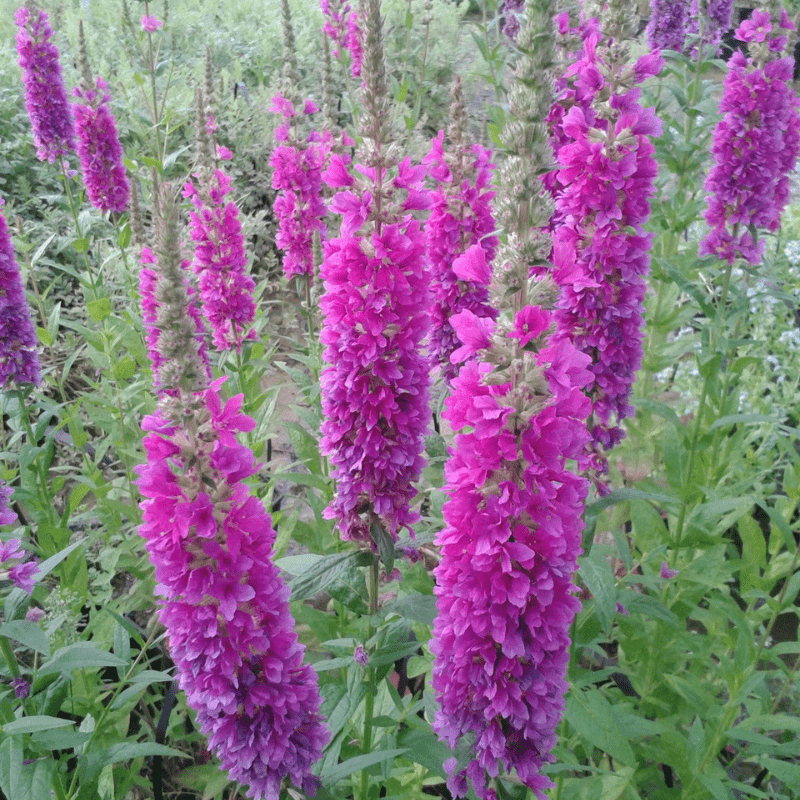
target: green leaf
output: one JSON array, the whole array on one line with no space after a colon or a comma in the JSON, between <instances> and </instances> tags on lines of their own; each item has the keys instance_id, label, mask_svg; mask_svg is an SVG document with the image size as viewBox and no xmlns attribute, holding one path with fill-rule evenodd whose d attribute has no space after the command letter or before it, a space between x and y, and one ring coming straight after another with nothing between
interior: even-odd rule
<instances>
[{"instance_id":1,"label":"green leaf","mask_svg":"<svg viewBox=\"0 0 800 800\"><path fill-rule=\"evenodd\" d=\"M2 726L3 733L7 735L14 735L49 730L66 727L74 725L74 721L56 717L44 715L34 715L21 718Z\"/></svg>"},{"instance_id":2,"label":"green leaf","mask_svg":"<svg viewBox=\"0 0 800 800\"><path fill-rule=\"evenodd\" d=\"M38 676L59 673L67 677L71 676L72 672L79 669L96 669L104 667L125 667L127 663L117 656L102 650L90 642L78 642L61 648L54 653L52 657L42 665L38 672Z\"/></svg>"},{"instance_id":3,"label":"green leaf","mask_svg":"<svg viewBox=\"0 0 800 800\"><path fill-rule=\"evenodd\" d=\"M404 618L419 622L431 628L436 616L436 598L432 595L410 594L398 598L385 606L386 610L398 614Z\"/></svg>"},{"instance_id":4,"label":"green leaf","mask_svg":"<svg viewBox=\"0 0 800 800\"><path fill-rule=\"evenodd\" d=\"M325 771L319 776L323 783L329 787L333 786L339 781L354 773L375 765L395 758L406 753L406 748L393 748L395 749L382 750L352 758L340 763Z\"/></svg>"},{"instance_id":5,"label":"green leaf","mask_svg":"<svg viewBox=\"0 0 800 800\"><path fill-rule=\"evenodd\" d=\"M107 765L142 757L153 756L170 756L184 759L185 754L170 747L150 742L141 743L123 742L111 746L103 750L91 752L80 757L79 766L79 776L82 783L92 781L100 772Z\"/></svg>"},{"instance_id":6,"label":"green leaf","mask_svg":"<svg viewBox=\"0 0 800 800\"><path fill-rule=\"evenodd\" d=\"M53 344L53 339L49 332L45 329L37 326L36 329L36 334L37 338L42 345L48 347Z\"/></svg>"},{"instance_id":7,"label":"green leaf","mask_svg":"<svg viewBox=\"0 0 800 800\"><path fill-rule=\"evenodd\" d=\"M688 733L686 753L687 753L687 760L695 774L698 770L705 746L705 734L702 722L699 716L695 716L695 719Z\"/></svg>"},{"instance_id":8,"label":"green leaf","mask_svg":"<svg viewBox=\"0 0 800 800\"><path fill-rule=\"evenodd\" d=\"M111 314L111 305L108 298L103 297L95 299L89 300L86 305L88 313L92 320L99 323L100 322Z\"/></svg>"},{"instance_id":9,"label":"green leaf","mask_svg":"<svg viewBox=\"0 0 800 800\"><path fill-rule=\"evenodd\" d=\"M32 742L41 750L62 750L71 749L82 746L92 735L88 732L83 732L76 730L52 729L45 731L40 731L33 734L31 738Z\"/></svg>"},{"instance_id":10,"label":"green leaf","mask_svg":"<svg viewBox=\"0 0 800 800\"><path fill-rule=\"evenodd\" d=\"M346 577L360 559L360 553L350 551L348 552L319 557L311 567L291 581L290 586L292 591L291 600L295 601L309 598L329 588ZM286 559L281 559L278 566Z\"/></svg>"},{"instance_id":11,"label":"green leaf","mask_svg":"<svg viewBox=\"0 0 800 800\"><path fill-rule=\"evenodd\" d=\"M20 789L18 794L14 795L14 800L40 800L51 796L51 786L56 763L54 759L48 759L42 760L38 759L32 763L23 765L20 780Z\"/></svg>"},{"instance_id":12,"label":"green leaf","mask_svg":"<svg viewBox=\"0 0 800 800\"><path fill-rule=\"evenodd\" d=\"M773 758L765 757L761 763L766 768L789 789L800 787L800 765L778 760Z\"/></svg>"},{"instance_id":13,"label":"green leaf","mask_svg":"<svg viewBox=\"0 0 800 800\"><path fill-rule=\"evenodd\" d=\"M565 715L569 723L577 730L580 735L593 745L627 766L636 766L636 758L625 734L618 726L615 720L612 706L598 690L592 687L584 690L573 691L567 696Z\"/></svg>"},{"instance_id":14,"label":"green leaf","mask_svg":"<svg viewBox=\"0 0 800 800\"><path fill-rule=\"evenodd\" d=\"M610 634L612 621L615 614L616 595L614 575L606 558L593 550L589 556L578 558L579 574L594 598L595 610L604 632Z\"/></svg>"},{"instance_id":15,"label":"green leaf","mask_svg":"<svg viewBox=\"0 0 800 800\"><path fill-rule=\"evenodd\" d=\"M25 620L14 620L0 625L0 635L5 636L23 645L29 649L46 656L50 655L49 643L46 635L38 625L32 622Z\"/></svg>"},{"instance_id":16,"label":"green leaf","mask_svg":"<svg viewBox=\"0 0 800 800\"><path fill-rule=\"evenodd\" d=\"M78 238L73 241L73 247L76 252L80 253L85 252L88 248L88 240L84 238Z\"/></svg>"},{"instance_id":17,"label":"green leaf","mask_svg":"<svg viewBox=\"0 0 800 800\"><path fill-rule=\"evenodd\" d=\"M377 545L381 561L383 564L387 575L391 574L394 564L394 545L393 540L380 521L374 521L370 526L370 535L374 543Z\"/></svg>"},{"instance_id":18,"label":"green leaf","mask_svg":"<svg viewBox=\"0 0 800 800\"><path fill-rule=\"evenodd\" d=\"M410 642L395 642L385 645L377 650L370 658L370 666L383 666L417 653L420 648L420 643L415 641Z\"/></svg>"},{"instance_id":19,"label":"green leaf","mask_svg":"<svg viewBox=\"0 0 800 800\"><path fill-rule=\"evenodd\" d=\"M408 749L403 757L426 768L432 773L438 775L443 778L447 777L442 764L453 755L448 747L435 736L431 730L407 728L399 732L398 739L398 744Z\"/></svg>"},{"instance_id":20,"label":"green leaf","mask_svg":"<svg viewBox=\"0 0 800 800\"><path fill-rule=\"evenodd\" d=\"M118 245L121 249L125 249L130 242L131 238L131 231L130 224L126 222L121 228L119 232L118 239Z\"/></svg>"},{"instance_id":21,"label":"green leaf","mask_svg":"<svg viewBox=\"0 0 800 800\"><path fill-rule=\"evenodd\" d=\"M23 753L20 739L13 737L6 737L0 744L0 787L7 798L18 798L20 791L20 778L22 770Z\"/></svg>"}]
</instances>

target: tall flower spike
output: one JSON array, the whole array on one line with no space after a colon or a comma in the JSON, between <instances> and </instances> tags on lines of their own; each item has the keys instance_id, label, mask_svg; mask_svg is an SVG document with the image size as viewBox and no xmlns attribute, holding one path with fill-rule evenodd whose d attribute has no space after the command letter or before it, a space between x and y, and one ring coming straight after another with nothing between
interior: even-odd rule
<instances>
[{"instance_id":1,"label":"tall flower spike","mask_svg":"<svg viewBox=\"0 0 800 800\"><path fill-rule=\"evenodd\" d=\"M5 388L10 381L19 384L34 384L38 386L41 382L39 357L37 351L37 341L25 295L8 228L2 209L5 201L0 196L0 389Z\"/></svg>"},{"instance_id":2,"label":"tall flower spike","mask_svg":"<svg viewBox=\"0 0 800 800\"><path fill-rule=\"evenodd\" d=\"M59 61L58 48L50 41L53 35L46 12L22 7L15 12L15 22L19 29L16 38L16 47L23 76L26 109L31 122L38 159L53 162L75 149L74 129Z\"/></svg>"},{"instance_id":3,"label":"tall flower spike","mask_svg":"<svg viewBox=\"0 0 800 800\"><path fill-rule=\"evenodd\" d=\"M550 782L540 771L556 741L555 730L562 713L571 619L579 606L571 579L580 549L581 515L588 484L567 466L583 452L588 438L584 420L591 406L581 390L589 380L588 358L567 342L554 342L549 334L554 316L540 306L555 296L549 278L530 279L532 265L545 275L551 243L546 227L553 204L538 178L552 163L544 118L552 101L549 74L553 61L552 1L528 0L516 41L520 54L509 99L509 119L501 135L510 155L499 169L498 208L505 240L496 255L493 293L511 313L497 323L464 311L450 318L467 354L477 354L456 376L443 415L457 435L445 472L444 530L437 537L442 559L435 572L438 611L430 647L434 655L433 686L440 706L432 726L452 749L461 743L467 756L446 761L449 791L456 797L466 796L468 779L480 800L496 800L489 782L502 771L516 771L518 779L541 799Z\"/></svg>"},{"instance_id":4,"label":"tall flower spike","mask_svg":"<svg viewBox=\"0 0 800 800\"><path fill-rule=\"evenodd\" d=\"M284 776L313 797L316 781L309 771L329 737L318 711L320 702L315 671L303 663L304 649L297 639L289 611L289 592L270 556L275 534L270 519L261 502L250 494L243 480L257 471L251 451L236 441L235 432L252 430L255 421L240 412L242 395L225 401L220 397L221 380L206 389L180 398L184 409L179 426L160 412L143 420L147 463L138 469L143 515L140 531L155 569L158 593L165 599L160 615L187 704L197 712L196 723L231 779L250 786L248 796L258 800L277 800Z\"/></svg>"},{"instance_id":5,"label":"tall flower spike","mask_svg":"<svg viewBox=\"0 0 800 800\"><path fill-rule=\"evenodd\" d=\"M554 232L554 278L560 289L557 318L559 340L569 341L593 358L594 383L588 390L593 401L593 446L595 453L591 465L599 475L608 468L601 450L613 447L625 435L618 423L634 412L628 400L641 359L643 301L652 235L642 230L650 212L649 201L657 168L649 137L660 133L661 126L652 109L643 109L638 101L640 92L636 84L658 72L662 64L658 51L645 55L631 65L627 47L620 42L619 27L606 40L595 30L585 38L577 61L566 70L570 85L588 88L580 103L574 103L575 91L566 93L572 105L560 119L557 180L556 205L559 222ZM620 19L619 11L609 15L603 25Z\"/></svg>"},{"instance_id":6,"label":"tall flower spike","mask_svg":"<svg viewBox=\"0 0 800 800\"><path fill-rule=\"evenodd\" d=\"M341 156L333 154L324 178L329 186L340 189L330 204L330 210L343 215L339 237L325 242L321 274L325 291L320 303L324 318L321 336L326 364L320 381L323 416L321 450L328 457L337 491L325 514L335 519L342 538L370 543L370 528L378 522L394 538L400 528L410 526L419 516L409 507L416 492L413 484L421 473L423 440L430 418L428 402L429 365L420 349L428 328L428 297L424 242L420 224L410 212L427 206L430 200L422 188L425 167L413 167L407 157L399 163L390 153L389 108L385 81L380 6L378 0L368 0L365 9L365 39L362 94L365 110L360 123L362 142L359 153L361 162L350 174Z\"/></svg>"},{"instance_id":7,"label":"tall flower spike","mask_svg":"<svg viewBox=\"0 0 800 800\"><path fill-rule=\"evenodd\" d=\"M175 345L182 339L185 362L172 364L178 380L160 395L157 413L144 419L146 464L138 468L143 522L139 529L155 569L157 591L164 600L160 615L187 704L197 712L196 723L231 778L250 787L247 795L257 800L278 800L282 781L287 775L295 785L313 796L317 781L309 772L329 737L318 713L320 702L315 673L303 661L304 650L297 640L288 606L289 593L270 557L275 535L270 518L260 501L250 495L243 481L257 471L251 451L237 442L234 433L253 429L255 422L240 411L242 395L223 401L220 390L224 379L210 384L208 372L201 369L202 352L192 312L193 299L176 256L177 211L171 190L163 185L157 202L159 272L143 270L143 285L153 277L156 291L142 291L149 349L158 375L172 377L166 368L176 361ZM170 337L177 314L185 319L179 336ZM155 348L149 339L156 332Z\"/></svg>"},{"instance_id":8,"label":"tall flower spike","mask_svg":"<svg viewBox=\"0 0 800 800\"><path fill-rule=\"evenodd\" d=\"M270 157L269 165L273 168L272 187L279 191L273 206L278 225L275 244L284 252L282 267L287 281L297 274L311 280L314 274L314 264L312 254L314 234L324 235L326 228L324 220L326 209L322 201L322 173L328 160L332 144L331 135L327 132L320 134L313 130L306 134L302 132L301 118L317 111L316 107L309 99L305 102L302 115L294 106L290 100L277 94L272 100L272 110L282 115L283 121L275 130L276 145Z\"/></svg>"},{"instance_id":9,"label":"tall flower spike","mask_svg":"<svg viewBox=\"0 0 800 800\"><path fill-rule=\"evenodd\" d=\"M713 165L705 182L708 195L705 219L711 229L700 244L699 254L714 254L730 263L740 256L752 264L758 264L763 253L764 242L753 237L756 228L772 232L779 227L782 210L788 199L790 174L794 168L798 156L800 120L800 102L791 87L793 62L785 54L787 34L795 29L784 11L775 25L766 12L757 9L736 31L737 38L748 43L751 55L748 59L738 50L730 60L719 107L723 116L715 128L712 146Z\"/></svg>"},{"instance_id":10,"label":"tall flower spike","mask_svg":"<svg viewBox=\"0 0 800 800\"><path fill-rule=\"evenodd\" d=\"M108 106L110 99L105 81L101 78L93 79L88 62L82 22L79 25L79 59L82 75L81 85L75 87L72 94L80 100L73 107L77 140L77 149L88 198L92 205L103 213L110 211L121 213L126 210L130 193L129 186L122 161L123 152L119 141L114 118Z\"/></svg>"},{"instance_id":11,"label":"tall flower spike","mask_svg":"<svg viewBox=\"0 0 800 800\"><path fill-rule=\"evenodd\" d=\"M251 328L255 315L255 302L252 295L255 285L253 280L246 272L247 262L238 206L226 197L231 193L231 180L222 170L213 168L214 144L208 129L213 127L213 119L206 115L202 91L198 88L196 95L198 112L197 125L197 169L190 180L184 184L183 197L189 198L194 208L189 214L191 239L194 243L193 269L198 278L199 291L203 314L210 325L214 347L221 351L236 348L239 352L245 340L254 338L255 333Z\"/></svg>"},{"instance_id":12,"label":"tall flower spike","mask_svg":"<svg viewBox=\"0 0 800 800\"><path fill-rule=\"evenodd\" d=\"M431 151L422 161L429 166L429 173L437 182L429 218L425 227L426 240L431 273L431 291L433 298L429 351L433 366L439 365L448 384L456 376L459 364L451 362L451 355L461 346L450 322L450 317L464 310L470 310L479 317L495 318L497 313L488 302L488 285L497 239L493 234L495 227L490 204L495 192L491 188L491 176L494 166L490 161L491 153L478 145L470 145L465 141L466 119L460 76L453 85L448 134L451 145L446 151L443 146L443 133L433 140Z\"/></svg>"}]
</instances>

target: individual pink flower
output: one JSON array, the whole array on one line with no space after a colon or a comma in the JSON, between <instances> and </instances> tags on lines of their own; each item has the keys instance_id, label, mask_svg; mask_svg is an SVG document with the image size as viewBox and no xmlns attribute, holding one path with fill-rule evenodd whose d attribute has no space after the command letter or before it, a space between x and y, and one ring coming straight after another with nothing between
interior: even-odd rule
<instances>
[{"instance_id":1,"label":"individual pink flower","mask_svg":"<svg viewBox=\"0 0 800 800\"><path fill-rule=\"evenodd\" d=\"M240 412L241 396L224 401L220 397L221 380L206 389L181 398L187 410L180 426L156 413L143 421L147 464L138 468L143 520L139 530L155 568L157 591L164 601L159 614L188 705L197 711L196 723L231 779L250 787L247 795L258 800L278 800L282 780L286 775L297 787L311 793L316 781L309 771L329 737L318 712L320 703L315 672L303 662L304 648L298 641L289 612L289 591L270 557L275 535L268 513L242 481L257 470L250 450L236 442L234 432L251 430L256 423Z\"/></svg>"},{"instance_id":2,"label":"individual pink flower","mask_svg":"<svg viewBox=\"0 0 800 800\"><path fill-rule=\"evenodd\" d=\"M189 213L191 238L195 245L192 268L197 276L202 312L211 327L213 345L219 350L241 349L243 341L254 337L256 333L250 329L255 316L255 303L252 294L255 285L253 279L246 273L247 261L238 208L233 201L226 199L231 190L231 179L219 169L196 175L184 185L183 196L189 198L195 210Z\"/></svg>"},{"instance_id":3,"label":"individual pink flower","mask_svg":"<svg viewBox=\"0 0 800 800\"><path fill-rule=\"evenodd\" d=\"M662 560L659 574L662 579L669 580L675 577L679 574L678 570L668 568L668 563Z\"/></svg>"},{"instance_id":4,"label":"individual pink flower","mask_svg":"<svg viewBox=\"0 0 800 800\"><path fill-rule=\"evenodd\" d=\"M27 553L22 548L20 539L13 538L0 543L0 578L9 579L19 588L29 594L32 592L35 580L39 570L38 564L32 560L27 560Z\"/></svg>"},{"instance_id":5,"label":"individual pink flower","mask_svg":"<svg viewBox=\"0 0 800 800\"><path fill-rule=\"evenodd\" d=\"M142 16L141 21L141 26L144 31L150 33L154 32L163 26L163 22L152 15L150 16Z\"/></svg>"},{"instance_id":6,"label":"individual pink flower","mask_svg":"<svg viewBox=\"0 0 800 800\"><path fill-rule=\"evenodd\" d=\"M766 42L758 61L737 51L730 60L719 107L723 116L716 126L711 150L713 163L705 182L705 189L709 193L705 218L710 230L701 243L698 251L700 255L712 254L731 263L739 256L752 264L758 264L763 254L764 240L755 241L752 234L753 228L776 232L789 194L789 176L794 169L800 145L800 103L792 87L792 60L779 54L786 42L784 35L773 35L769 15L757 10L736 30L737 37L756 46ZM786 18L780 28L793 31L793 26Z\"/></svg>"},{"instance_id":7,"label":"individual pink flower","mask_svg":"<svg viewBox=\"0 0 800 800\"><path fill-rule=\"evenodd\" d=\"M41 378L36 336L20 275L6 221L2 211L4 201L0 196L0 388L6 388L9 383L40 385Z\"/></svg>"},{"instance_id":8,"label":"individual pink flower","mask_svg":"<svg viewBox=\"0 0 800 800\"><path fill-rule=\"evenodd\" d=\"M571 579L580 550L581 516L588 483L569 469L570 460L580 458L588 441L584 420L591 406L581 390L590 380L589 358L566 342L554 345L544 339L538 352L522 353L519 368L539 374L541 383L513 385L499 377L484 353L464 365L453 382L443 415L456 433L454 447L445 468L444 528L437 538L442 558L435 571L437 611L430 648L434 655L433 686L439 705L432 727L453 750L462 739L468 742L472 758L460 771L454 758L445 763L450 793L461 798L467 794L467 778L480 800L495 800L486 782L502 770L511 771L540 798L551 783L540 771L556 741L555 729L562 715L571 618L580 606ZM552 315L540 308L523 307L521 314L551 327Z\"/></svg>"},{"instance_id":9,"label":"individual pink flower","mask_svg":"<svg viewBox=\"0 0 800 800\"><path fill-rule=\"evenodd\" d=\"M122 161L123 153L117 133L115 121L108 105L110 101L106 83L99 76L94 88L76 87L72 94L80 100L73 107L77 140L77 149L88 197L93 206L102 212L111 211L122 214L127 208L130 191Z\"/></svg>"},{"instance_id":10,"label":"individual pink flower","mask_svg":"<svg viewBox=\"0 0 800 800\"><path fill-rule=\"evenodd\" d=\"M26 109L31 122L38 159L52 163L75 149L74 129L59 61L58 48L50 41L53 35L46 12L22 7L15 12L15 22L19 29L16 38L16 47L19 58L18 62L23 71Z\"/></svg>"}]
</instances>

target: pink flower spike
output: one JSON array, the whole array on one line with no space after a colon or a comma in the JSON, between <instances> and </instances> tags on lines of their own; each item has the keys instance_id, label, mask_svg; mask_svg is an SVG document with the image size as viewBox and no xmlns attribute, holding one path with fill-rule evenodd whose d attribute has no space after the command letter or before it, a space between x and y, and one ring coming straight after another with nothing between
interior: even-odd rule
<instances>
[{"instance_id":1,"label":"pink flower spike","mask_svg":"<svg viewBox=\"0 0 800 800\"><path fill-rule=\"evenodd\" d=\"M216 145L216 155L218 159L224 161L232 159L232 152L228 148L221 145Z\"/></svg>"},{"instance_id":2,"label":"pink flower spike","mask_svg":"<svg viewBox=\"0 0 800 800\"><path fill-rule=\"evenodd\" d=\"M152 15L150 16L142 16L141 21L141 25L143 30L149 33L154 32L163 26L163 22Z\"/></svg>"},{"instance_id":3,"label":"pink flower spike","mask_svg":"<svg viewBox=\"0 0 800 800\"><path fill-rule=\"evenodd\" d=\"M491 267L486 258L486 252L480 244L475 244L470 247L453 261L452 270L459 279L484 285L488 284L491 277Z\"/></svg>"},{"instance_id":4,"label":"pink flower spike","mask_svg":"<svg viewBox=\"0 0 800 800\"><path fill-rule=\"evenodd\" d=\"M306 116L318 112L318 108L314 102L307 98L304 105L303 112Z\"/></svg>"},{"instance_id":5,"label":"pink flower spike","mask_svg":"<svg viewBox=\"0 0 800 800\"><path fill-rule=\"evenodd\" d=\"M668 580L673 578L677 576L679 571L668 568L667 562L663 561L662 560L659 574L662 579Z\"/></svg>"},{"instance_id":6,"label":"pink flower spike","mask_svg":"<svg viewBox=\"0 0 800 800\"><path fill-rule=\"evenodd\" d=\"M514 330L509 334L509 338L518 339L521 347L525 347L529 342L536 338L550 326L551 319L551 315L540 307L529 305L520 310L517 314L514 321Z\"/></svg>"}]
</instances>

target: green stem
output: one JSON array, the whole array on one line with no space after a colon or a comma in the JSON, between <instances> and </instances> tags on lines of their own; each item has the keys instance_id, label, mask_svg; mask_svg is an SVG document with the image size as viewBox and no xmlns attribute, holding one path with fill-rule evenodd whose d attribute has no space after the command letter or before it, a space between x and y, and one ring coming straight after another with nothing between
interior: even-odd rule
<instances>
[{"instance_id":1,"label":"green stem","mask_svg":"<svg viewBox=\"0 0 800 800\"><path fill-rule=\"evenodd\" d=\"M365 705L364 729L362 743L362 750L365 755L370 753L372 748L372 729L374 706L375 682L375 670L370 666L367 670L367 680L368 684ZM372 560L368 569L367 582L369 609L368 632L368 640L372 638L375 632L373 622L373 617L377 612L379 561L377 554L373 554ZM368 800L369 792L369 777L365 769L361 771L361 794L362 800Z\"/></svg>"},{"instance_id":2,"label":"green stem","mask_svg":"<svg viewBox=\"0 0 800 800\"><path fill-rule=\"evenodd\" d=\"M53 773L52 785L53 791L57 800L68 800L61 782L61 777L57 769Z\"/></svg>"}]
</instances>

